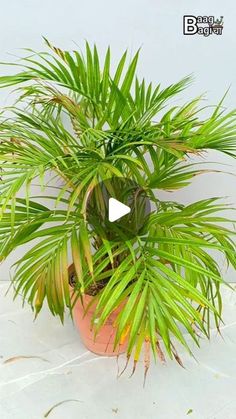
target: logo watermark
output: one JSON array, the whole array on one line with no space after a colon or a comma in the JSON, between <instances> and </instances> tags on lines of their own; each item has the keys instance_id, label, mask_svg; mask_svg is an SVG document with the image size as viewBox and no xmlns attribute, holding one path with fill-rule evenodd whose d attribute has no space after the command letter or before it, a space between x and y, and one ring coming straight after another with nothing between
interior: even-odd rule
<instances>
[{"instance_id":1,"label":"logo watermark","mask_svg":"<svg viewBox=\"0 0 236 419\"><path fill-rule=\"evenodd\" d=\"M186 35L195 35L197 34L202 35L206 37L213 34L218 35L222 35L224 22L223 20L223 16L220 16L220 18L216 18L213 16L201 16L185 15L183 18L183 34Z\"/></svg>"}]
</instances>

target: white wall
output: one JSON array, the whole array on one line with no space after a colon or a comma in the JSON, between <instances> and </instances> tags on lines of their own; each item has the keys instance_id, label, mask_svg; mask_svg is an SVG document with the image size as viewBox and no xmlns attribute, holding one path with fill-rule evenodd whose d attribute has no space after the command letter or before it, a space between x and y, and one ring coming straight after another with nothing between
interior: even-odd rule
<instances>
[{"instance_id":1,"label":"white wall","mask_svg":"<svg viewBox=\"0 0 236 419\"><path fill-rule=\"evenodd\" d=\"M43 49L42 35L48 38L52 43L63 48L73 49L82 47L85 39L96 44L103 53L108 44L112 47L114 60L118 58L122 51L127 47L133 52L141 45L142 49L140 58L139 73L154 82L160 82L164 85L169 84L178 80L187 74L194 73L195 81L188 91L182 95L184 99L197 95L203 92L208 92L209 103L215 104L222 96L227 88L232 85L225 102L228 107L236 107L236 61L235 57L236 35L236 19L235 4L233 0L222 1L218 0L177 0L120 0L116 2L109 0L90 1L72 0L13 0L9 1L3 0L1 4L0 48L0 61L12 59L8 54L20 55L19 48L28 47L35 49ZM208 174L194 180L192 186L170 196L183 202L187 202L211 196L228 196L230 201L236 206L236 198L235 177L224 174ZM224 16L225 25L223 35L206 38L199 36L187 37L182 34L182 19L184 14ZM236 162L217 153L213 153L207 158L218 162L217 168L221 162L231 165L227 170L236 173ZM19 255L19 251L11 259L0 267L0 280L7 280L10 262L15 260L15 256ZM7 99L7 92L1 91L0 96L1 106L5 104ZM234 280L235 274L230 273L227 279ZM0 67L1 75L6 71L6 67Z\"/></svg>"}]
</instances>

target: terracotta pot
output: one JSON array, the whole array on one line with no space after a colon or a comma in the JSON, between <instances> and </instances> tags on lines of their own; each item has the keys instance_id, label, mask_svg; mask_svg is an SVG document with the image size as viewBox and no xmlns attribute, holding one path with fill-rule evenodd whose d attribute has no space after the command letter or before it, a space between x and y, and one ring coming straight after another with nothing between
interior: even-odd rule
<instances>
[{"instance_id":1,"label":"terracotta pot","mask_svg":"<svg viewBox=\"0 0 236 419\"><path fill-rule=\"evenodd\" d=\"M91 327L91 322L94 312L96 305L96 303L90 306L88 310L85 315L86 308L91 301L94 298L88 295L84 295L83 300L84 307L80 299L77 300L73 309L73 313L74 321L79 331L82 340L84 344L90 351L100 355L109 356L115 356L122 353L126 351L127 345L127 341L119 345L115 351L113 349L115 337L116 330L114 326L114 322L117 316L121 312L122 306L118 307L108 318L105 324L101 328L94 341L94 331Z\"/></svg>"},{"instance_id":2,"label":"terracotta pot","mask_svg":"<svg viewBox=\"0 0 236 419\"><path fill-rule=\"evenodd\" d=\"M124 305L124 303L119 306L108 318L105 324L101 328L99 332L96 337L96 340L94 340L94 331L91 327L91 321L93 317L94 311L96 307L96 302L91 306L85 314L86 309L90 302L92 301L93 297L85 294L83 298L83 306L80 299L77 299L73 309L73 315L74 321L79 331L82 340L84 344L90 351L100 355L109 356L115 356L125 352L127 347L127 338L123 343L119 345L115 351L113 350L116 331L113 325L116 318L119 313ZM69 276L74 272L74 268L73 264L68 267ZM70 286L71 297L73 303L73 288Z\"/></svg>"}]
</instances>

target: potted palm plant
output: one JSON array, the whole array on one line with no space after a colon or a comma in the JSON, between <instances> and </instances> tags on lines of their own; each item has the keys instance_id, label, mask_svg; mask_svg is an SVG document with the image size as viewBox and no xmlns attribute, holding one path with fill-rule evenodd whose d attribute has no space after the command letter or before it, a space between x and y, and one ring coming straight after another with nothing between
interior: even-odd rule
<instances>
[{"instance_id":1,"label":"potted palm plant","mask_svg":"<svg viewBox=\"0 0 236 419\"><path fill-rule=\"evenodd\" d=\"M150 351L154 358L164 360L166 355L182 364L174 343L179 342L191 353L186 333L199 345L199 333L209 338L211 322L220 327L222 305L221 294L222 276L214 253L222 253L229 264L236 268L234 244L228 218L218 214L229 208L216 198L210 198L187 205L159 199L158 190L172 191L185 187L196 176L209 170L191 162L190 157L212 148L235 158L236 144L236 111L227 112L222 109L222 100L206 118L200 104L201 98L195 98L181 106L166 106L191 82L188 77L163 89L141 81L135 76L139 52L127 63L127 51L121 58L116 68L111 69L109 47L102 65L96 48L86 44L86 53L63 51L46 41L49 53L27 50L26 56L15 63L4 63L19 68L16 73L0 77L0 87L13 87L18 99L13 106L2 109L0 127L1 180L0 185L1 218L0 229L0 253L2 261L18 247L28 243L33 244L15 264L12 282L15 293L29 303L37 317L45 300L53 315L58 315L62 322L67 308L81 329L82 338L88 347L98 353L115 354L126 351L128 361L132 355L134 362L133 371L142 353L146 374L150 361ZM141 227L131 236L125 234L110 236L102 224L89 222L86 211L89 196L96 186L107 181L111 187L114 178L125 178L138 185L148 198L151 205L149 216L143 218ZM103 205L102 195L97 194L97 202ZM137 213L142 213L138 202ZM35 188L34 183L39 184L39 190Z\"/></svg>"}]
</instances>

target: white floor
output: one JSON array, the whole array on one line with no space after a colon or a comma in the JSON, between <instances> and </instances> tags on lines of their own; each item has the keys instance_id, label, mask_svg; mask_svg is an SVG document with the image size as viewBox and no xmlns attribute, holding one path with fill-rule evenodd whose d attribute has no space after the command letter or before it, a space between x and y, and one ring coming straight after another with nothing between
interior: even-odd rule
<instances>
[{"instance_id":1,"label":"white floor","mask_svg":"<svg viewBox=\"0 0 236 419\"><path fill-rule=\"evenodd\" d=\"M117 359L96 356L88 352L82 345L78 334L69 318L63 326L45 310L35 323L31 311L27 306L22 309L20 298L13 303L10 296L4 296L8 283L0 283L0 419L41 419L47 417L51 419L182 419L236 419L236 399L235 395L236 377L236 295L227 289L224 293L225 313L224 312L225 324L222 329L223 339L213 330L211 343L202 340L201 350L194 350L198 362L180 350L185 370L172 361L165 366L153 364L147 377L145 389L143 385L143 367L141 362L134 377L129 378L130 370L117 380ZM124 356L119 362L121 367L125 360Z\"/></svg>"}]
</instances>

